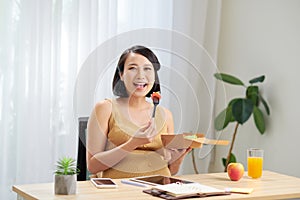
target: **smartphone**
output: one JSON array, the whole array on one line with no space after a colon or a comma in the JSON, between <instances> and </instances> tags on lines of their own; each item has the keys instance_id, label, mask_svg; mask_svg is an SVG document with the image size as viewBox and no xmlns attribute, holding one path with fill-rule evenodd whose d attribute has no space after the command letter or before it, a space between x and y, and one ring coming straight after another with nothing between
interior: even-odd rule
<instances>
[{"instance_id":1,"label":"smartphone","mask_svg":"<svg viewBox=\"0 0 300 200\"><path fill-rule=\"evenodd\" d=\"M115 182L114 183L112 179L108 178L91 178L91 182L96 186L94 187L101 188L117 188L117 184Z\"/></svg>"}]
</instances>

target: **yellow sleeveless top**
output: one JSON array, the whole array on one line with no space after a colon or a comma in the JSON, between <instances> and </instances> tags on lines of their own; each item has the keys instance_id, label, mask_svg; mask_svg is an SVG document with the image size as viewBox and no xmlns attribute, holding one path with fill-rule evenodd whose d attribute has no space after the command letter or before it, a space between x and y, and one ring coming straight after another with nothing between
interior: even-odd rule
<instances>
[{"instance_id":1,"label":"yellow sleeveless top","mask_svg":"<svg viewBox=\"0 0 300 200\"><path fill-rule=\"evenodd\" d=\"M156 150L161 150L163 146L160 135L167 132L167 126L165 120L164 113L162 108L158 106L156 112L155 119L156 127L158 134L151 143L144 145L140 146L130 153L123 159L117 164L111 168L97 174L98 177L119 178L127 178L139 176L146 176L150 175L159 174L163 175L170 176L170 172L168 166L168 162L164 160L163 156L157 153ZM124 143L129 140L140 127L139 127L124 116L118 108L118 103L114 100L110 100L112 104L112 113L109 120L108 141L106 145L106 150L111 149Z\"/></svg>"}]
</instances>

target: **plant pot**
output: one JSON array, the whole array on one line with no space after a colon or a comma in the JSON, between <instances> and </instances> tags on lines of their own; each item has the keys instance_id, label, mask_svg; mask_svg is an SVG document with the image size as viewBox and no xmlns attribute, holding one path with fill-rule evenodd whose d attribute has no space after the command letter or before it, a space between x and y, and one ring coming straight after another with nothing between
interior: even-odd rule
<instances>
[{"instance_id":1,"label":"plant pot","mask_svg":"<svg viewBox=\"0 0 300 200\"><path fill-rule=\"evenodd\" d=\"M55 190L55 194L61 194L65 195L74 194L76 193L77 176L76 174L74 175L55 175L55 181L54 186Z\"/></svg>"}]
</instances>

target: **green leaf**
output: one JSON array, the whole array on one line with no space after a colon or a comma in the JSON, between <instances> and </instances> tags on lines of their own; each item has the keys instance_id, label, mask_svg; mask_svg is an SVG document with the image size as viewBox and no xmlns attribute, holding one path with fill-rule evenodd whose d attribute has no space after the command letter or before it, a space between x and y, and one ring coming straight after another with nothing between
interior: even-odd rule
<instances>
[{"instance_id":1,"label":"green leaf","mask_svg":"<svg viewBox=\"0 0 300 200\"><path fill-rule=\"evenodd\" d=\"M253 115L255 123L256 126L260 133L263 134L265 131L265 124L262 111L258 108L259 107L254 106L253 111Z\"/></svg>"},{"instance_id":2,"label":"green leaf","mask_svg":"<svg viewBox=\"0 0 300 200\"><path fill-rule=\"evenodd\" d=\"M215 129L219 131L224 129L225 128L226 128L232 117L232 114L231 107L228 107L225 109L220 113L219 114L215 119L214 123Z\"/></svg>"},{"instance_id":3,"label":"green leaf","mask_svg":"<svg viewBox=\"0 0 300 200\"><path fill-rule=\"evenodd\" d=\"M257 77L250 80L249 83L251 84L259 82L263 82L265 78L265 76L263 75L258 77Z\"/></svg>"},{"instance_id":4,"label":"green leaf","mask_svg":"<svg viewBox=\"0 0 300 200\"><path fill-rule=\"evenodd\" d=\"M234 154L232 153L231 152L230 158L228 164L234 162L232 163L236 162L236 158ZM222 158L222 162L224 167L226 166L226 158Z\"/></svg>"},{"instance_id":5,"label":"green leaf","mask_svg":"<svg viewBox=\"0 0 300 200\"><path fill-rule=\"evenodd\" d=\"M233 105L236 101L240 99L241 98L237 98L233 99L229 102L228 107Z\"/></svg>"},{"instance_id":6,"label":"green leaf","mask_svg":"<svg viewBox=\"0 0 300 200\"><path fill-rule=\"evenodd\" d=\"M270 115L270 110L267 103L261 95L259 95L259 97L264 106L265 109L268 115Z\"/></svg>"},{"instance_id":7,"label":"green leaf","mask_svg":"<svg viewBox=\"0 0 300 200\"><path fill-rule=\"evenodd\" d=\"M234 104L233 102L232 109L232 113L236 121L240 124L242 124L247 121L252 113L253 109L253 102L249 99L238 99Z\"/></svg>"},{"instance_id":8,"label":"green leaf","mask_svg":"<svg viewBox=\"0 0 300 200\"><path fill-rule=\"evenodd\" d=\"M233 122L236 121L232 113L232 105L238 100L240 99L238 98L234 98L236 99L233 99L229 102L228 107L229 108L230 106L230 114L231 118L230 118L229 122Z\"/></svg>"},{"instance_id":9,"label":"green leaf","mask_svg":"<svg viewBox=\"0 0 300 200\"><path fill-rule=\"evenodd\" d=\"M246 95L247 99L251 99L254 105L258 106L258 100L259 90L258 86L248 86L246 91Z\"/></svg>"},{"instance_id":10,"label":"green leaf","mask_svg":"<svg viewBox=\"0 0 300 200\"><path fill-rule=\"evenodd\" d=\"M77 168L76 164L76 160L72 158L66 157L60 158L57 162L55 174L60 175L73 175L78 173L80 171Z\"/></svg>"},{"instance_id":11,"label":"green leaf","mask_svg":"<svg viewBox=\"0 0 300 200\"><path fill-rule=\"evenodd\" d=\"M232 113L232 106L230 106L230 111L228 111L228 117L229 123L234 122L236 121Z\"/></svg>"},{"instance_id":12,"label":"green leaf","mask_svg":"<svg viewBox=\"0 0 300 200\"><path fill-rule=\"evenodd\" d=\"M222 158L222 162L224 167L226 166L226 158Z\"/></svg>"},{"instance_id":13,"label":"green leaf","mask_svg":"<svg viewBox=\"0 0 300 200\"><path fill-rule=\"evenodd\" d=\"M240 85L244 86L244 83L239 79L231 75L226 74L222 73L215 73L214 75L216 79L224 81L224 82L236 85Z\"/></svg>"}]
</instances>

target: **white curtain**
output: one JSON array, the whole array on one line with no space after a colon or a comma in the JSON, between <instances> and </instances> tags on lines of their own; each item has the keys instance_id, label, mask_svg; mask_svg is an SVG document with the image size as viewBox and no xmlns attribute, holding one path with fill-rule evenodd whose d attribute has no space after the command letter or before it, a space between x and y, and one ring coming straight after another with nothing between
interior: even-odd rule
<instances>
[{"instance_id":1,"label":"white curtain","mask_svg":"<svg viewBox=\"0 0 300 200\"><path fill-rule=\"evenodd\" d=\"M208 58L204 51L197 55L191 51L200 48L193 46L198 43L205 46L212 58L216 58L218 35L220 6L220 1L196 0L185 1L169 0L164 1L158 0L151 1L143 0L102 0L98 1L72 0L1 0L0 5L0 142L0 199L14 199L15 195L11 190L11 186L15 184L22 184L52 182L55 163L58 158L65 155L77 158L77 117L89 115L92 105L82 100L80 96L74 95L75 88L79 87L88 90L90 85L100 80L91 71L84 85L76 86L80 74L88 59L99 46L119 35L145 33L157 30L165 36L170 34L171 38L166 39L170 42L161 50L159 45L152 45L163 65L167 66L166 71L162 71L160 75L164 85L165 94L165 101L164 105L174 111L175 120L177 132L188 131L203 131L211 132L209 125L213 106L210 102L211 97L205 98L208 102L201 102L201 106L196 107L201 114L201 123L190 121L194 115L199 118L199 113L189 113L189 119L186 113L191 111L189 99L179 95L188 95L169 88L179 88L186 86L175 81L172 73L176 72L187 80L191 77L191 81L187 81L196 92L196 100L205 92L201 92L206 86L208 91L214 91L214 81L203 77L212 73L215 69ZM104 89L101 97L110 95L111 82L109 73L111 69L105 65L107 81L102 81L100 86L96 86L97 91L90 91L96 95L92 101L96 101L99 96L99 90ZM204 63L212 68L201 67L197 64L191 69L190 64L184 63L179 67L178 63L184 61L183 57L193 62L196 55L203 59L195 60L198 63ZM172 97L173 92L178 94L184 113L177 113L177 104ZM180 46L176 42L176 37L185 42L189 37L186 52L180 52ZM191 163L188 159L182 168L182 173L189 173ZM130 43L141 42L144 37L137 39L132 37ZM122 45L116 44L118 54L124 50ZM113 67L117 55L112 55L113 59L109 66ZM200 164L203 171L207 171L208 164ZM199 76L192 77L195 69ZM146 40L144 44L157 44ZM81 102L86 105L77 105ZM176 52L183 55L175 55Z\"/></svg>"}]
</instances>

